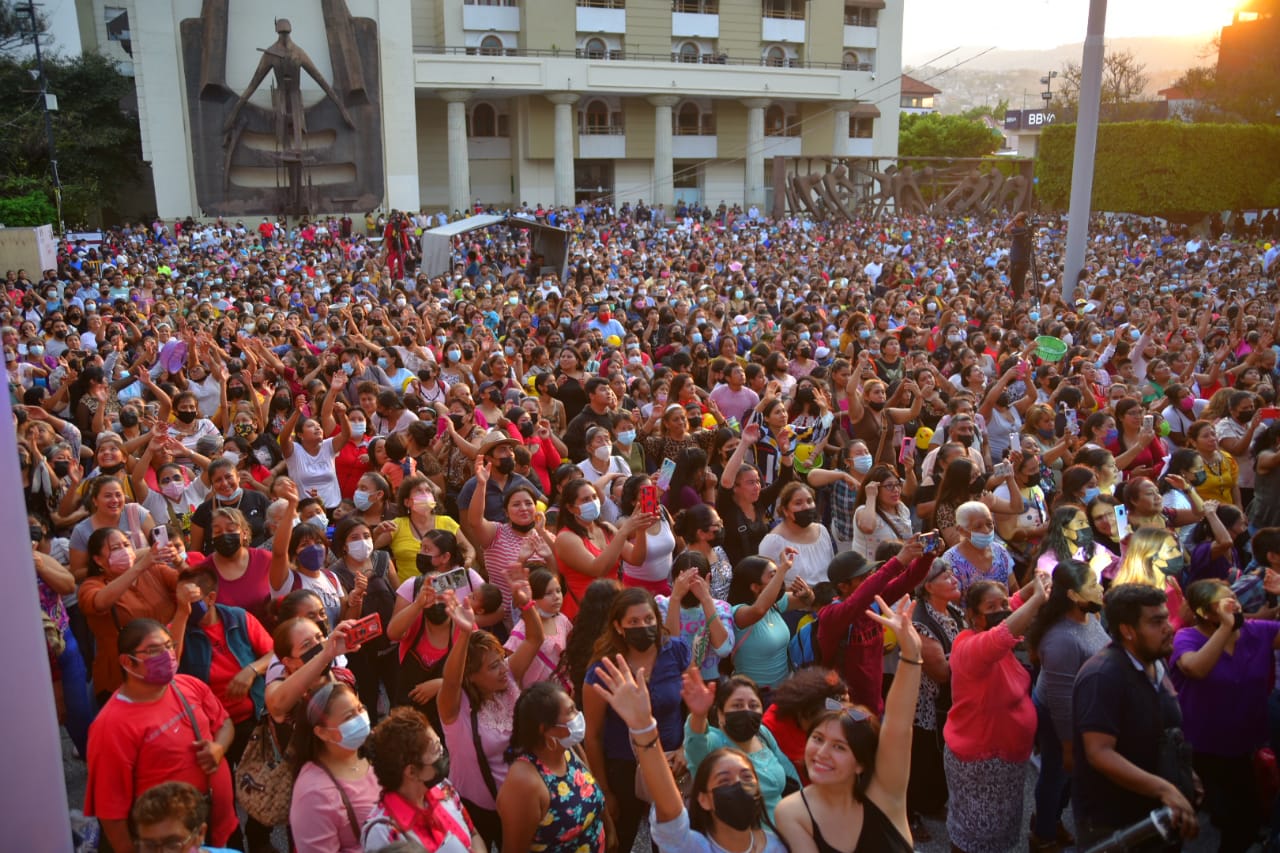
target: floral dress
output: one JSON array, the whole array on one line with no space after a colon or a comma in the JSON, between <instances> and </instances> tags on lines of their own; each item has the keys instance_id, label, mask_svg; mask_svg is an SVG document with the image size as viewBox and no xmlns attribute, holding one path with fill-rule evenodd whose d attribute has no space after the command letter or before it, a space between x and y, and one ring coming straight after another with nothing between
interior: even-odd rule
<instances>
[{"instance_id":1,"label":"floral dress","mask_svg":"<svg viewBox=\"0 0 1280 853\"><path fill-rule=\"evenodd\" d=\"M591 772L580 758L571 750L566 750L567 769L563 776L557 776L532 754L524 753L517 759L530 762L540 775L550 794L549 806L535 833L529 850L541 853L603 853L605 847L604 824L604 798Z\"/></svg>"}]
</instances>

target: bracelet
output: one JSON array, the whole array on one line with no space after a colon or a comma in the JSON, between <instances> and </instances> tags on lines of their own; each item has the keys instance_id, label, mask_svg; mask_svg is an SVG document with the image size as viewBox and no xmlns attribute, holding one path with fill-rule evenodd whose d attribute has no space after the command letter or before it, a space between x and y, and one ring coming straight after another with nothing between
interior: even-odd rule
<instances>
[{"instance_id":1,"label":"bracelet","mask_svg":"<svg viewBox=\"0 0 1280 853\"><path fill-rule=\"evenodd\" d=\"M634 750L644 750L656 747L660 741L660 736L656 734L650 742L641 744L632 739L631 743Z\"/></svg>"},{"instance_id":2,"label":"bracelet","mask_svg":"<svg viewBox=\"0 0 1280 853\"><path fill-rule=\"evenodd\" d=\"M918 666L922 666L924 662L922 658L917 660L913 660L902 657L900 657L898 662Z\"/></svg>"},{"instance_id":3,"label":"bracelet","mask_svg":"<svg viewBox=\"0 0 1280 853\"><path fill-rule=\"evenodd\" d=\"M633 736L645 734L656 730L658 726L656 720L651 720L651 723L646 727L639 729L628 729L629 733Z\"/></svg>"},{"instance_id":4,"label":"bracelet","mask_svg":"<svg viewBox=\"0 0 1280 853\"><path fill-rule=\"evenodd\" d=\"M527 603L527 604L520 608L521 613L527 613L536 606L535 602L531 601Z\"/></svg>"}]
</instances>

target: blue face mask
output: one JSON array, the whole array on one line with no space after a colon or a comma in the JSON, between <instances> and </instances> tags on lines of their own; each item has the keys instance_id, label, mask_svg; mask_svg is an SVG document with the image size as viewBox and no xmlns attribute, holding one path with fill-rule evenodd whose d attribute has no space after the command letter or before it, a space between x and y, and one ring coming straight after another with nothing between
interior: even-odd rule
<instances>
[{"instance_id":1,"label":"blue face mask","mask_svg":"<svg viewBox=\"0 0 1280 853\"><path fill-rule=\"evenodd\" d=\"M355 371L355 367L353 363L348 362L342 364L342 371L348 376L353 375Z\"/></svg>"},{"instance_id":2,"label":"blue face mask","mask_svg":"<svg viewBox=\"0 0 1280 853\"><path fill-rule=\"evenodd\" d=\"M359 715L348 720L339 725L337 729L341 736L339 743L343 748L354 751L363 745L370 732L370 720L366 710Z\"/></svg>"},{"instance_id":3,"label":"blue face mask","mask_svg":"<svg viewBox=\"0 0 1280 853\"><path fill-rule=\"evenodd\" d=\"M385 371L389 366L389 362L387 358L383 357L379 357L377 360L377 365Z\"/></svg>"},{"instance_id":4,"label":"blue face mask","mask_svg":"<svg viewBox=\"0 0 1280 853\"><path fill-rule=\"evenodd\" d=\"M581 520L588 523L593 522L599 518L601 511L601 505L599 500L594 499L587 503L579 505L579 512Z\"/></svg>"},{"instance_id":5,"label":"blue face mask","mask_svg":"<svg viewBox=\"0 0 1280 853\"><path fill-rule=\"evenodd\" d=\"M621 431L617 434L618 442L628 446L634 443L637 434L635 430L624 430L626 431Z\"/></svg>"},{"instance_id":6,"label":"blue face mask","mask_svg":"<svg viewBox=\"0 0 1280 853\"><path fill-rule=\"evenodd\" d=\"M1105 433L1104 440L1104 444L1114 444L1118 439L1118 429L1112 428Z\"/></svg>"},{"instance_id":7,"label":"blue face mask","mask_svg":"<svg viewBox=\"0 0 1280 853\"><path fill-rule=\"evenodd\" d=\"M1092 333L1090 340L1092 345L1096 346L1102 344L1103 336L1099 333Z\"/></svg>"},{"instance_id":8,"label":"blue face mask","mask_svg":"<svg viewBox=\"0 0 1280 853\"><path fill-rule=\"evenodd\" d=\"M372 504L372 500L367 492L357 491L352 494L353 502L357 509L363 512L368 510Z\"/></svg>"},{"instance_id":9,"label":"blue face mask","mask_svg":"<svg viewBox=\"0 0 1280 853\"><path fill-rule=\"evenodd\" d=\"M191 610L188 622L192 624L196 624L200 623L208 612L208 606L203 599L191 604Z\"/></svg>"},{"instance_id":10,"label":"blue face mask","mask_svg":"<svg viewBox=\"0 0 1280 853\"><path fill-rule=\"evenodd\" d=\"M866 340L871 337L871 333L869 329L863 329L858 332L858 337L862 340Z\"/></svg>"},{"instance_id":11,"label":"blue face mask","mask_svg":"<svg viewBox=\"0 0 1280 853\"><path fill-rule=\"evenodd\" d=\"M447 354L448 360L452 363L458 363L461 359L461 352L458 350L450 350Z\"/></svg>"},{"instance_id":12,"label":"blue face mask","mask_svg":"<svg viewBox=\"0 0 1280 853\"><path fill-rule=\"evenodd\" d=\"M699 344L703 342L703 336L699 333L693 333L691 336L691 341L695 344Z\"/></svg>"},{"instance_id":13,"label":"blue face mask","mask_svg":"<svg viewBox=\"0 0 1280 853\"><path fill-rule=\"evenodd\" d=\"M243 487L239 487L229 496L224 498L219 496L219 500L224 503L234 503L240 499L243 493Z\"/></svg>"},{"instance_id":14,"label":"blue face mask","mask_svg":"<svg viewBox=\"0 0 1280 853\"><path fill-rule=\"evenodd\" d=\"M870 469L874 461L874 457L869 454L853 457L853 466L855 471L861 474L867 473Z\"/></svg>"},{"instance_id":15,"label":"blue face mask","mask_svg":"<svg viewBox=\"0 0 1280 853\"><path fill-rule=\"evenodd\" d=\"M1038 322L1040 319L1040 313L1037 311L1032 311L1028 313L1029 319L1033 322Z\"/></svg>"},{"instance_id":16,"label":"blue face mask","mask_svg":"<svg viewBox=\"0 0 1280 853\"><path fill-rule=\"evenodd\" d=\"M974 532L970 534L970 541L972 546L980 550L984 550L990 548L994 541L995 536L994 532Z\"/></svg>"},{"instance_id":17,"label":"blue face mask","mask_svg":"<svg viewBox=\"0 0 1280 853\"><path fill-rule=\"evenodd\" d=\"M1085 490L1083 497L1084 502L1086 505L1099 496L1101 490L1097 487L1090 487Z\"/></svg>"},{"instance_id":18,"label":"blue face mask","mask_svg":"<svg viewBox=\"0 0 1280 853\"><path fill-rule=\"evenodd\" d=\"M312 544L299 549L297 553L297 560L299 567L308 571L318 571L323 567L327 551L324 545Z\"/></svg>"},{"instance_id":19,"label":"blue face mask","mask_svg":"<svg viewBox=\"0 0 1280 853\"><path fill-rule=\"evenodd\" d=\"M807 331L799 333L799 340L807 341L811 339L811 333Z\"/></svg>"}]
</instances>

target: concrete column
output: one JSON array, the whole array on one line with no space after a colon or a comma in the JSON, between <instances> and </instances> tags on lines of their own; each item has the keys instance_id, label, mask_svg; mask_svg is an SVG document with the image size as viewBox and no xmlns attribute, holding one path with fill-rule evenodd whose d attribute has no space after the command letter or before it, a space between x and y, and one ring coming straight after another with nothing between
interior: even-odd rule
<instances>
[{"instance_id":1,"label":"concrete column","mask_svg":"<svg viewBox=\"0 0 1280 853\"><path fill-rule=\"evenodd\" d=\"M420 195L416 98L414 85L392 86L385 83L381 87L382 107L381 111L386 201L388 206L411 213L420 210ZM380 0L377 6L380 75L382 81L410 81L414 79L413 37L411 0Z\"/></svg>"},{"instance_id":2,"label":"concrete column","mask_svg":"<svg viewBox=\"0 0 1280 853\"><path fill-rule=\"evenodd\" d=\"M664 204L669 210L675 205L674 192L673 137L672 108L679 101L679 96L667 95L649 97L647 101L655 107L655 137L653 173L653 204Z\"/></svg>"},{"instance_id":3,"label":"concrete column","mask_svg":"<svg viewBox=\"0 0 1280 853\"><path fill-rule=\"evenodd\" d=\"M573 106L580 98L576 93L562 92L545 96L555 105L554 142L554 205L559 206L572 206L574 202L574 152L575 148Z\"/></svg>"},{"instance_id":4,"label":"concrete column","mask_svg":"<svg viewBox=\"0 0 1280 853\"><path fill-rule=\"evenodd\" d=\"M744 191L745 205L748 209L753 205L763 210L765 202L764 165L764 112L770 103L768 99L746 99L741 102L748 108L747 135L745 158L745 176Z\"/></svg>"},{"instance_id":5,"label":"concrete column","mask_svg":"<svg viewBox=\"0 0 1280 853\"><path fill-rule=\"evenodd\" d=\"M448 90L440 92L440 96L447 102L447 135L449 202L450 214L454 211L469 211L471 204L469 157L466 124L466 103L474 93L464 90Z\"/></svg>"},{"instance_id":6,"label":"concrete column","mask_svg":"<svg viewBox=\"0 0 1280 853\"><path fill-rule=\"evenodd\" d=\"M832 157L846 157L848 151L849 127L851 104L847 102L839 102L833 105L833 128Z\"/></svg>"}]
</instances>

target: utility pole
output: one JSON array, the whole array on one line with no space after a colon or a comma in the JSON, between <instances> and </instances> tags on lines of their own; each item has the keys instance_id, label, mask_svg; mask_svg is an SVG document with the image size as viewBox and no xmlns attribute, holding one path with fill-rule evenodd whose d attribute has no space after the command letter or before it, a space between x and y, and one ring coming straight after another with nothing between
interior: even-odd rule
<instances>
[{"instance_id":1,"label":"utility pole","mask_svg":"<svg viewBox=\"0 0 1280 853\"><path fill-rule=\"evenodd\" d=\"M1100 109L1101 81L1103 68L1106 0L1090 0L1086 38L1083 50L1068 223L1068 229L1063 272L1063 300L1070 306L1078 278L1084 266L1086 244L1091 215L1091 199Z\"/></svg>"},{"instance_id":2,"label":"utility pole","mask_svg":"<svg viewBox=\"0 0 1280 853\"><path fill-rule=\"evenodd\" d=\"M31 23L38 78L39 90L43 113L57 215L56 230L58 234L64 233L61 186L58 168L57 154L50 105L51 96L48 92L47 78L45 72L40 41L39 25L35 3L29 0L25 3L15 4L15 9L28 15Z\"/></svg>"}]
</instances>

